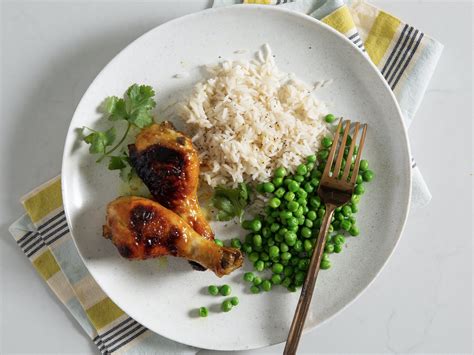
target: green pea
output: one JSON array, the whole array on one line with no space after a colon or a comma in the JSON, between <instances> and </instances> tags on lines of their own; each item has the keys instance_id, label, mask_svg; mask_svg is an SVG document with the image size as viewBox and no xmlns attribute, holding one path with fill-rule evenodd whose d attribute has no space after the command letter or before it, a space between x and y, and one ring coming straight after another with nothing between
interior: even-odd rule
<instances>
[{"instance_id":1,"label":"green pea","mask_svg":"<svg viewBox=\"0 0 474 355\"><path fill-rule=\"evenodd\" d=\"M219 293L219 289L218 287L214 285L210 285L208 288L208 293L215 296L216 295Z\"/></svg>"},{"instance_id":2,"label":"green pea","mask_svg":"<svg viewBox=\"0 0 474 355\"><path fill-rule=\"evenodd\" d=\"M334 231L334 228L332 224L331 223L328 229L328 232L331 233Z\"/></svg>"},{"instance_id":3,"label":"green pea","mask_svg":"<svg viewBox=\"0 0 474 355\"><path fill-rule=\"evenodd\" d=\"M304 281L305 277L306 277L306 273L302 271L298 271L294 276L294 279L300 281Z\"/></svg>"},{"instance_id":4,"label":"green pea","mask_svg":"<svg viewBox=\"0 0 474 355\"><path fill-rule=\"evenodd\" d=\"M294 268L292 266L288 265L289 266L285 266L284 268L283 275L284 273L285 277L287 277L291 276L294 272Z\"/></svg>"},{"instance_id":5,"label":"green pea","mask_svg":"<svg viewBox=\"0 0 474 355\"><path fill-rule=\"evenodd\" d=\"M274 263L276 264L273 264L272 268L272 272L276 274L278 274L282 273L284 268L282 264L278 263Z\"/></svg>"},{"instance_id":6,"label":"green pea","mask_svg":"<svg viewBox=\"0 0 474 355\"><path fill-rule=\"evenodd\" d=\"M284 227L282 228L278 231L278 235L280 235L284 236L284 235L288 230L288 229Z\"/></svg>"},{"instance_id":7,"label":"green pea","mask_svg":"<svg viewBox=\"0 0 474 355\"><path fill-rule=\"evenodd\" d=\"M286 176L287 172L285 168L284 167L280 167L275 170L274 175L275 177L282 178Z\"/></svg>"},{"instance_id":8,"label":"green pea","mask_svg":"<svg viewBox=\"0 0 474 355\"><path fill-rule=\"evenodd\" d=\"M274 197L270 199L268 203L270 207L274 209L278 208L281 204L281 200L277 197Z\"/></svg>"},{"instance_id":9,"label":"green pea","mask_svg":"<svg viewBox=\"0 0 474 355\"><path fill-rule=\"evenodd\" d=\"M352 203L354 204L358 204L360 201L361 196L359 195L354 195L356 194L352 195L351 200Z\"/></svg>"},{"instance_id":10,"label":"green pea","mask_svg":"<svg viewBox=\"0 0 474 355\"><path fill-rule=\"evenodd\" d=\"M273 274L271 278L271 282L276 285L281 284L282 280L282 279L281 275L277 274Z\"/></svg>"},{"instance_id":11,"label":"green pea","mask_svg":"<svg viewBox=\"0 0 474 355\"><path fill-rule=\"evenodd\" d=\"M357 227L359 226L353 225L352 225L349 231L349 234L353 236L358 236L360 232L359 228Z\"/></svg>"},{"instance_id":12,"label":"green pea","mask_svg":"<svg viewBox=\"0 0 474 355\"><path fill-rule=\"evenodd\" d=\"M350 206L351 206L352 213L354 213L358 212L358 208L357 205L352 203Z\"/></svg>"},{"instance_id":13,"label":"green pea","mask_svg":"<svg viewBox=\"0 0 474 355\"><path fill-rule=\"evenodd\" d=\"M299 175L305 175L308 171L307 167L305 166L307 165L301 164L297 167L296 172Z\"/></svg>"},{"instance_id":14,"label":"green pea","mask_svg":"<svg viewBox=\"0 0 474 355\"><path fill-rule=\"evenodd\" d=\"M310 200L310 205L315 208L319 208L321 204L320 198L317 196L315 197L311 197Z\"/></svg>"},{"instance_id":15,"label":"green pea","mask_svg":"<svg viewBox=\"0 0 474 355\"><path fill-rule=\"evenodd\" d=\"M329 260L322 260L320 264L320 268L324 270L329 269L331 266L331 264Z\"/></svg>"},{"instance_id":16,"label":"green pea","mask_svg":"<svg viewBox=\"0 0 474 355\"><path fill-rule=\"evenodd\" d=\"M342 221L345 219L344 214L343 216L342 212L336 212L334 216L335 218L335 220Z\"/></svg>"},{"instance_id":17,"label":"green pea","mask_svg":"<svg viewBox=\"0 0 474 355\"><path fill-rule=\"evenodd\" d=\"M280 252L282 252L283 253L288 251L289 249L288 245L286 243L282 242L281 244L280 242Z\"/></svg>"},{"instance_id":18,"label":"green pea","mask_svg":"<svg viewBox=\"0 0 474 355\"><path fill-rule=\"evenodd\" d=\"M334 247L334 252L336 253L340 253L342 250L342 244L335 244Z\"/></svg>"},{"instance_id":19,"label":"green pea","mask_svg":"<svg viewBox=\"0 0 474 355\"><path fill-rule=\"evenodd\" d=\"M369 167L369 164L367 160L361 160L360 162L359 169L362 171L367 171Z\"/></svg>"},{"instance_id":20,"label":"green pea","mask_svg":"<svg viewBox=\"0 0 474 355\"><path fill-rule=\"evenodd\" d=\"M329 137L324 137L321 142L322 146L326 148L328 148L332 146L333 140Z\"/></svg>"},{"instance_id":21,"label":"green pea","mask_svg":"<svg viewBox=\"0 0 474 355\"><path fill-rule=\"evenodd\" d=\"M285 210L283 210L279 212L279 216L281 221L284 221L288 219L293 217L293 215L291 211Z\"/></svg>"},{"instance_id":22,"label":"green pea","mask_svg":"<svg viewBox=\"0 0 474 355\"><path fill-rule=\"evenodd\" d=\"M358 174L356 180L356 184L361 184L364 180L363 181L363 176L360 174Z\"/></svg>"},{"instance_id":23,"label":"green pea","mask_svg":"<svg viewBox=\"0 0 474 355\"><path fill-rule=\"evenodd\" d=\"M254 285L250 287L250 289L251 293L256 294L260 293L261 291L259 287Z\"/></svg>"},{"instance_id":24,"label":"green pea","mask_svg":"<svg viewBox=\"0 0 474 355\"><path fill-rule=\"evenodd\" d=\"M315 188L319 186L320 180L317 178L312 178L310 181L311 186L313 186Z\"/></svg>"},{"instance_id":25,"label":"green pea","mask_svg":"<svg viewBox=\"0 0 474 355\"><path fill-rule=\"evenodd\" d=\"M365 191L365 189L363 185L361 184L358 185L357 184L354 190L354 194L358 195L362 195Z\"/></svg>"},{"instance_id":26,"label":"green pea","mask_svg":"<svg viewBox=\"0 0 474 355\"><path fill-rule=\"evenodd\" d=\"M303 206L299 206L296 211L294 211L293 215L297 218L298 218L304 215L304 213Z\"/></svg>"},{"instance_id":27,"label":"green pea","mask_svg":"<svg viewBox=\"0 0 474 355\"><path fill-rule=\"evenodd\" d=\"M307 213L306 218L311 221L312 221L316 220L317 216L317 213L313 210L311 210Z\"/></svg>"},{"instance_id":28,"label":"green pea","mask_svg":"<svg viewBox=\"0 0 474 355\"><path fill-rule=\"evenodd\" d=\"M374 175L373 171L369 170L367 170L363 172L362 176L364 181L368 182L372 181L375 175Z\"/></svg>"},{"instance_id":29,"label":"green pea","mask_svg":"<svg viewBox=\"0 0 474 355\"><path fill-rule=\"evenodd\" d=\"M322 223L322 219L321 218L317 218L314 223L314 227L317 228L319 228L320 227Z\"/></svg>"},{"instance_id":30,"label":"green pea","mask_svg":"<svg viewBox=\"0 0 474 355\"><path fill-rule=\"evenodd\" d=\"M306 214L309 212L309 208L305 205L303 205L303 213Z\"/></svg>"},{"instance_id":31,"label":"green pea","mask_svg":"<svg viewBox=\"0 0 474 355\"><path fill-rule=\"evenodd\" d=\"M256 218L250 222L250 226L252 231L257 232L262 228L262 224L260 220Z\"/></svg>"},{"instance_id":32,"label":"green pea","mask_svg":"<svg viewBox=\"0 0 474 355\"><path fill-rule=\"evenodd\" d=\"M289 177L288 177L284 179L283 183L285 186L289 186L287 185L292 181L294 180Z\"/></svg>"},{"instance_id":33,"label":"green pea","mask_svg":"<svg viewBox=\"0 0 474 355\"><path fill-rule=\"evenodd\" d=\"M244 243L242 249L244 252L244 253L248 254L252 253L252 247L250 243Z\"/></svg>"},{"instance_id":34,"label":"green pea","mask_svg":"<svg viewBox=\"0 0 474 355\"><path fill-rule=\"evenodd\" d=\"M303 247L306 252L308 252L312 251L313 247L312 242L311 244L310 240L306 239L303 243Z\"/></svg>"},{"instance_id":35,"label":"green pea","mask_svg":"<svg viewBox=\"0 0 474 355\"><path fill-rule=\"evenodd\" d=\"M205 307L200 307L199 310L199 316L202 317L207 317L208 315L208 309Z\"/></svg>"},{"instance_id":36,"label":"green pea","mask_svg":"<svg viewBox=\"0 0 474 355\"><path fill-rule=\"evenodd\" d=\"M329 113L331 114L327 114L324 118L325 122L330 123L334 122L336 118L333 114Z\"/></svg>"},{"instance_id":37,"label":"green pea","mask_svg":"<svg viewBox=\"0 0 474 355\"><path fill-rule=\"evenodd\" d=\"M288 186L288 190L292 192L296 192L299 188L299 186L298 182L297 182L293 180L294 181L289 182Z\"/></svg>"},{"instance_id":38,"label":"green pea","mask_svg":"<svg viewBox=\"0 0 474 355\"><path fill-rule=\"evenodd\" d=\"M279 177L275 177L272 181L273 184L275 188L277 188L281 186L282 184L283 186L283 178Z\"/></svg>"},{"instance_id":39,"label":"green pea","mask_svg":"<svg viewBox=\"0 0 474 355\"><path fill-rule=\"evenodd\" d=\"M305 238L310 238L312 234L311 229L307 227L303 227L300 232L302 237Z\"/></svg>"},{"instance_id":40,"label":"green pea","mask_svg":"<svg viewBox=\"0 0 474 355\"><path fill-rule=\"evenodd\" d=\"M215 244L221 247L225 246L224 245L223 242L219 239L215 238L214 241Z\"/></svg>"},{"instance_id":41,"label":"green pea","mask_svg":"<svg viewBox=\"0 0 474 355\"><path fill-rule=\"evenodd\" d=\"M351 215L352 216L348 217L348 219L351 223L353 226L356 222L356 221L355 217Z\"/></svg>"},{"instance_id":42,"label":"green pea","mask_svg":"<svg viewBox=\"0 0 474 355\"><path fill-rule=\"evenodd\" d=\"M294 212L298 209L299 205L296 201L290 201L289 203L288 201L287 207L289 211Z\"/></svg>"},{"instance_id":43,"label":"green pea","mask_svg":"<svg viewBox=\"0 0 474 355\"><path fill-rule=\"evenodd\" d=\"M272 258L274 258L278 256L280 251L278 247L274 245L269 248L269 256Z\"/></svg>"},{"instance_id":44,"label":"green pea","mask_svg":"<svg viewBox=\"0 0 474 355\"><path fill-rule=\"evenodd\" d=\"M303 186L303 188L308 194L313 192L314 191L314 187L312 186L310 182L306 182Z\"/></svg>"},{"instance_id":45,"label":"green pea","mask_svg":"<svg viewBox=\"0 0 474 355\"><path fill-rule=\"evenodd\" d=\"M342 214L347 217L349 217L352 213L352 208L350 206L346 205L344 206L343 206L342 210Z\"/></svg>"},{"instance_id":46,"label":"green pea","mask_svg":"<svg viewBox=\"0 0 474 355\"><path fill-rule=\"evenodd\" d=\"M306 164L307 170L307 174L306 172L305 177L309 177L310 176L310 172L313 170L315 165L314 162L309 162Z\"/></svg>"},{"instance_id":47,"label":"green pea","mask_svg":"<svg viewBox=\"0 0 474 355\"><path fill-rule=\"evenodd\" d=\"M271 291L272 288L272 284L270 280L265 280L263 281L261 286L264 291L267 292Z\"/></svg>"},{"instance_id":48,"label":"green pea","mask_svg":"<svg viewBox=\"0 0 474 355\"><path fill-rule=\"evenodd\" d=\"M297 240L295 243L295 245L293 246L294 252L295 250L298 254L299 253L303 251L303 242L301 240Z\"/></svg>"},{"instance_id":49,"label":"green pea","mask_svg":"<svg viewBox=\"0 0 474 355\"><path fill-rule=\"evenodd\" d=\"M298 222L298 226L299 226L303 225L305 221L305 217L303 215L298 217L297 218Z\"/></svg>"},{"instance_id":50,"label":"green pea","mask_svg":"<svg viewBox=\"0 0 474 355\"><path fill-rule=\"evenodd\" d=\"M291 259L292 258L292 254L289 252L284 252L281 254L281 258L283 261L287 261Z\"/></svg>"},{"instance_id":51,"label":"green pea","mask_svg":"<svg viewBox=\"0 0 474 355\"><path fill-rule=\"evenodd\" d=\"M262 261L267 261L271 258L270 257L267 253L263 252L259 254L261 255L259 256Z\"/></svg>"},{"instance_id":52,"label":"green pea","mask_svg":"<svg viewBox=\"0 0 474 355\"><path fill-rule=\"evenodd\" d=\"M293 286L294 288L295 286L295 290L296 292L296 287L301 287L303 285L304 281L302 280L295 280ZM291 289L287 289L291 292L295 292L291 290L293 290L294 289L289 290Z\"/></svg>"},{"instance_id":53,"label":"green pea","mask_svg":"<svg viewBox=\"0 0 474 355\"><path fill-rule=\"evenodd\" d=\"M352 225L350 221L346 220L343 220L341 223L341 228L345 230L345 231L349 231Z\"/></svg>"},{"instance_id":54,"label":"green pea","mask_svg":"<svg viewBox=\"0 0 474 355\"><path fill-rule=\"evenodd\" d=\"M291 227L296 226L298 225L298 221L297 218L293 217L292 217L287 220L287 223L290 228Z\"/></svg>"},{"instance_id":55,"label":"green pea","mask_svg":"<svg viewBox=\"0 0 474 355\"><path fill-rule=\"evenodd\" d=\"M270 193L274 191L275 190L275 186L271 182L267 182L263 184L263 191L267 193Z\"/></svg>"},{"instance_id":56,"label":"green pea","mask_svg":"<svg viewBox=\"0 0 474 355\"><path fill-rule=\"evenodd\" d=\"M307 200L304 198L300 197L295 201L301 206L303 206L303 208L306 207L307 203Z\"/></svg>"},{"instance_id":57,"label":"green pea","mask_svg":"<svg viewBox=\"0 0 474 355\"><path fill-rule=\"evenodd\" d=\"M295 174L294 179L297 183L301 183L304 182L305 178L303 175L296 175Z\"/></svg>"},{"instance_id":58,"label":"green pea","mask_svg":"<svg viewBox=\"0 0 474 355\"><path fill-rule=\"evenodd\" d=\"M270 229L267 227L263 227L261 231L261 236L264 238L268 238L270 235Z\"/></svg>"},{"instance_id":59,"label":"green pea","mask_svg":"<svg viewBox=\"0 0 474 355\"><path fill-rule=\"evenodd\" d=\"M239 300L238 297L235 296L231 298L230 301L233 306L237 306L239 304Z\"/></svg>"},{"instance_id":60,"label":"green pea","mask_svg":"<svg viewBox=\"0 0 474 355\"><path fill-rule=\"evenodd\" d=\"M252 241L253 245L253 246L257 247L262 246L262 236L259 234L254 234Z\"/></svg>"},{"instance_id":61,"label":"green pea","mask_svg":"<svg viewBox=\"0 0 474 355\"><path fill-rule=\"evenodd\" d=\"M315 155L311 155L306 158L307 162L312 163L316 162L316 158L317 159Z\"/></svg>"},{"instance_id":62,"label":"green pea","mask_svg":"<svg viewBox=\"0 0 474 355\"><path fill-rule=\"evenodd\" d=\"M246 272L243 277L244 280L248 282L252 282L254 280L255 276L252 272Z\"/></svg>"},{"instance_id":63,"label":"green pea","mask_svg":"<svg viewBox=\"0 0 474 355\"><path fill-rule=\"evenodd\" d=\"M257 260L254 264L254 268L258 271L263 271L265 266L264 261L260 260Z\"/></svg>"},{"instance_id":64,"label":"green pea","mask_svg":"<svg viewBox=\"0 0 474 355\"><path fill-rule=\"evenodd\" d=\"M228 285L226 284L222 286L219 289L219 293L224 296L226 296L230 295L231 291L231 287Z\"/></svg>"},{"instance_id":65,"label":"green pea","mask_svg":"<svg viewBox=\"0 0 474 355\"><path fill-rule=\"evenodd\" d=\"M345 239L343 235L341 234L337 234L339 235L335 235L332 239L332 241L333 241L335 245L343 245L345 243Z\"/></svg>"},{"instance_id":66,"label":"green pea","mask_svg":"<svg viewBox=\"0 0 474 355\"><path fill-rule=\"evenodd\" d=\"M322 256L322 260L329 260L329 254L325 252L323 252Z\"/></svg>"},{"instance_id":67,"label":"green pea","mask_svg":"<svg viewBox=\"0 0 474 355\"><path fill-rule=\"evenodd\" d=\"M290 246L294 246L297 238L296 233L292 232L288 231L290 232L285 233L285 236L284 236L286 244Z\"/></svg>"},{"instance_id":68,"label":"green pea","mask_svg":"<svg viewBox=\"0 0 474 355\"><path fill-rule=\"evenodd\" d=\"M268 247L269 246L270 247L275 245L275 243L276 243L274 239L269 239L271 238L267 239L266 243Z\"/></svg>"},{"instance_id":69,"label":"green pea","mask_svg":"<svg viewBox=\"0 0 474 355\"><path fill-rule=\"evenodd\" d=\"M308 195L308 194L303 188L299 188L296 193L300 198L302 198L306 199Z\"/></svg>"},{"instance_id":70,"label":"green pea","mask_svg":"<svg viewBox=\"0 0 474 355\"><path fill-rule=\"evenodd\" d=\"M291 283L291 279L290 278L286 278L282 281L281 285L284 287L289 287Z\"/></svg>"},{"instance_id":71,"label":"green pea","mask_svg":"<svg viewBox=\"0 0 474 355\"><path fill-rule=\"evenodd\" d=\"M249 256L249 260L252 262L256 262L258 260L259 256L260 255L256 252L252 252Z\"/></svg>"},{"instance_id":72,"label":"green pea","mask_svg":"<svg viewBox=\"0 0 474 355\"><path fill-rule=\"evenodd\" d=\"M290 191L289 191L285 193L284 198L285 200L290 201L294 200L295 196L295 193Z\"/></svg>"},{"instance_id":73,"label":"green pea","mask_svg":"<svg viewBox=\"0 0 474 355\"><path fill-rule=\"evenodd\" d=\"M274 192L275 197L280 198L282 198L284 196L285 192L286 192L284 188L280 187Z\"/></svg>"},{"instance_id":74,"label":"green pea","mask_svg":"<svg viewBox=\"0 0 474 355\"><path fill-rule=\"evenodd\" d=\"M329 151L325 149L321 149L323 150L320 150L318 154L318 158L321 160L324 160L328 158L329 152Z\"/></svg>"},{"instance_id":75,"label":"green pea","mask_svg":"<svg viewBox=\"0 0 474 355\"><path fill-rule=\"evenodd\" d=\"M262 283L262 279L258 276L255 276L252 283L253 283L253 285L257 286L261 284Z\"/></svg>"},{"instance_id":76,"label":"green pea","mask_svg":"<svg viewBox=\"0 0 474 355\"><path fill-rule=\"evenodd\" d=\"M234 239L231 239L231 247L238 249L241 249L242 248L242 244L240 240L241 239L236 238L232 238Z\"/></svg>"},{"instance_id":77,"label":"green pea","mask_svg":"<svg viewBox=\"0 0 474 355\"><path fill-rule=\"evenodd\" d=\"M326 243L324 250L327 253L333 253L334 251L334 244L330 243Z\"/></svg>"}]
</instances>

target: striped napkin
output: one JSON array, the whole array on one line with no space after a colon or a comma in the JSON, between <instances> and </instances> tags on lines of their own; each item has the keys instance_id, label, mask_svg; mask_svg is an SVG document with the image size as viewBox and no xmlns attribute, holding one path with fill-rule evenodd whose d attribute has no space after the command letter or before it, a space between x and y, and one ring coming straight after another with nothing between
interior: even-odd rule
<instances>
[{"instance_id":1,"label":"striped napkin","mask_svg":"<svg viewBox=\"0 0 474 355\"><path fill-rule=\"evenodd\" d=\"M94 343L102 354L134 354L138 353L187 354L195 354L198 350L162 337L150 331L123 312L101 289L87 270L80 257L69 232L62 204L60 177L56 177L23 197L22 202L27 213L15 222L9 229L17 243L40 275L58 298L71 313ZM410 124L423 96L442 50L442 45L411 26L406 24L389 14L361 1L346 4L341 0L299 0L295 1L275 0L214 0L214 6L222 6L240 3L254 3L279 5L314 16L345 35L364 53L369 57L380 70L394 92L402 109L406 125ZM413 205L423 205L429 202L431 196L415 163L413 161Z\"/></svg>"}]
</instances>

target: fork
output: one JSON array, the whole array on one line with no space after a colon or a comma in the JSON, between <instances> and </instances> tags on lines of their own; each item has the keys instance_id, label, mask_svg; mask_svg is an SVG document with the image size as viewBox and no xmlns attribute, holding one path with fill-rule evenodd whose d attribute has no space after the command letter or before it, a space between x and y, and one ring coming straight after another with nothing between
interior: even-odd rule
<instances>
[{"instance_id":1,"label":"fork","mask_svg":"<svg viewBox=\"0 0 474 355\"><path fill-rule=\"evenodd\" d=\"M312 256L307 274L304 282L289 333L284 351L284 355L295 355L297 349L304 325L306 317L311 301L319 269L328 231L335 209L345 204L350 201L355 187L363 148L367 129L367 124L362 125L358 122L354 122L354 129L352 139L345 163L345 168L342 164L344 157L344 152L351 125L351 120L344 121L340 119L334 138L333 143L320 182L318 190L318 194L321 200L325 205L325 212ZM354 162L354 166L351 173L352 158L355 150L357 138L360 128L362 128L362 132L356 158ZM344 125L342 140L339 145L340 134ZM337 156L334 163L334 161L337 150Z\"/></svg>"}]
</instances>

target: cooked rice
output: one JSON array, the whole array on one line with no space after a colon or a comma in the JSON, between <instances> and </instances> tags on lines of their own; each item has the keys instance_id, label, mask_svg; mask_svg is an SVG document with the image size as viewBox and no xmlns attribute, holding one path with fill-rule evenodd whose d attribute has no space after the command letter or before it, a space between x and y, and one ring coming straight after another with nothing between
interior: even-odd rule
<instances>
[{"instance_id":1,"label":"cooked rice","mask_svg":"<svg viewBox=\"0 0 474 355\"><path fill-rule=\"evenodd\" d=\"M235 61L228 61L207 68L211 78L196 85L188 101L182 105L184 119L193 129L193 141L200 154L202 164L201 173L203 180L212 187L219 185L235 185L240 182L268 181L277 167L282 166L292 171L310 155L317 151L322 137L327 131L323 118L327 113L326 106L311 94L314 88L279 70L271 54L269 46L265 45L264 50L257 53L257 59L249 62Z\"/></svg>"}]
</instances>

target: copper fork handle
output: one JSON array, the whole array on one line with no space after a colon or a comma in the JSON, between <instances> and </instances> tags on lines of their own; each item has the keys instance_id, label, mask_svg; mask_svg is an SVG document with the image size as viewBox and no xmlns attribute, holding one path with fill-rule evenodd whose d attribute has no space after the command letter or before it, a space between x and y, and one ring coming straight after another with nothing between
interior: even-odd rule
<instances>
[{"instance_id":1,"label":"copper fork handle","mask_svg":"<svg viewBox=\"0 0 474 355\"><path fill-rule=\"evenodd\" d=\"M309 267L301 292L293 320L291 325L283 355L295 355L303 329L308 310L310 305L317 277L320 267L321 260L326 240L326 237L334 211L337 206L330 204L326 204L326 211L324 215L315 247L311 259Z\"/></svg>"}]
</instances>

